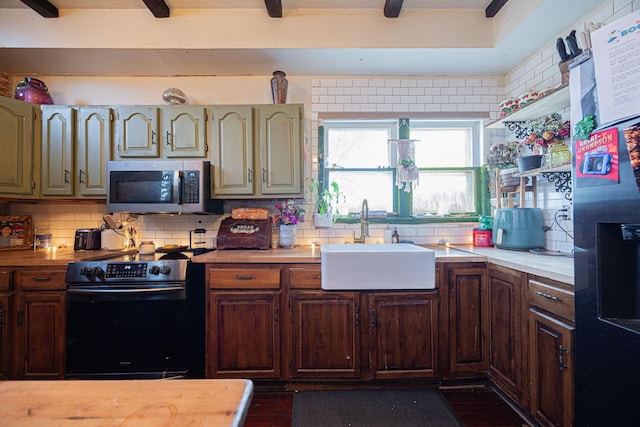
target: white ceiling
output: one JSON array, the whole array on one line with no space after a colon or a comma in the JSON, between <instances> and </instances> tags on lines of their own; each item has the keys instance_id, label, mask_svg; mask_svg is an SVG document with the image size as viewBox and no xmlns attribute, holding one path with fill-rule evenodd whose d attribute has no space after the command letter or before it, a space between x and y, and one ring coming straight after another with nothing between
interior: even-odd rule
<instances>
[{"instance_id":1,"label":"white ceiling","mask_svg":"<svg viewBox=\"0 0 640 427\"><path fill-rule=\"evenodd\" d=\"M85 46L79 40L77 46L47 47L27 42L15 47L2 41L21 38L15 32L3 34L2 25L3 9L27 13L33 28L24 28L25 39L32 38L40 23L61 18L42 18L18 0L0 0L0 70L15 75L263 75L282 68L291 75L503 75L524 61L527 57L569 31L573 25L589 17L591 12L608 0L510 0L493 20L500 20L503 29L509 27L510 20L519 20L506 34L494 34L496 42L486 47L461 46L415 47L415 43L399 46L362 47L362 40L345 38L340 40L343 47L279 47L263 46L264 35L255 33L256 47L251 46L197 49L189 46L181 48L159 46L128 48L93 48ZM321 13L333 10L355 14L368 11L383 13L384 0L282 0L283 18L271 18L270 25L286 25L295 15ZM408 19L414 14L426 11L452 9L454 13L483 12L491 0L405 0L399 17L392 20L400 23L417 21ZM173 13L182 9L209 9L242 13L267 13L263 0L165 0ZM80 9L110 10L115 9L147 9L142 0L98 0L90 2L82 0L50 0L64 16L65 10ZM473 39L473 28L452 28L451 32L463 31ZM155 19L159 26L173 17ZM518 10L530 10L524 17L517 17ZM442 34L442 40L447 39L448 34Z\"/></svg>"}]
</instances>

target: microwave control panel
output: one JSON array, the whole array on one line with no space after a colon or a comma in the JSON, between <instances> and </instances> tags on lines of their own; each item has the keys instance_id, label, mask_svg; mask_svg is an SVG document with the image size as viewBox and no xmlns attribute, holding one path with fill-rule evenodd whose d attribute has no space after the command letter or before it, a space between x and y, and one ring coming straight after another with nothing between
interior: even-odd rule
<instances>
[{"instance_id":1,"label":"microwave control panel","mask_svg":"<svg viewBox=\"0 0 640 427\"><path fill-rule=\"evenodd\" d=\"M196 170L188 170L184 172L184 203L199 203L200 184L200 172Z\"/></svg>"}]
</instances>

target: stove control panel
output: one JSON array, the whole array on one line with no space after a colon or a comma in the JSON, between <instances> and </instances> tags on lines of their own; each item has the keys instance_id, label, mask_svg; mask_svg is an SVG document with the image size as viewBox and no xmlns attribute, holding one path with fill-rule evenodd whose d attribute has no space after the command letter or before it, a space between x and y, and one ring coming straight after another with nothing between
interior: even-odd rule
<instances>
[{"instance_id":1,"label":"stove control panel","mask_svg":"<svg viewBox=\"0 0 640 427\"><path fill-rule=\"evenodd\" d=\"M71 263L67 271L66 283L101 282L116 282L151 281L186 280L186 263L177 261L126 262L101 262Z\"/></svg>"},{"instance_id":2,"label":"stove control panel","mask_svg":"<svg viewBox=\"0 0 640 427\"><path fill-rule=\"evenodd\" d=\"M106 271L106 278L145 278L147 274L147 263L136 263L133 262L129 263L111 263L107 264Z\"/></svg>"}]
</instances>

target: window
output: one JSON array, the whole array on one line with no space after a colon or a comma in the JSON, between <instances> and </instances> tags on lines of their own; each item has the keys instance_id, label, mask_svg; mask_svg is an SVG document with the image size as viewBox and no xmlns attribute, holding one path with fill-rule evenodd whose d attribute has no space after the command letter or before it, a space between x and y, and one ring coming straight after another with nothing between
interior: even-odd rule
<instances>
[{"instance_id":1,"label":"window","mask_svg":"<svg viewBox=\"0 0 640 427\"><path fill-rule=\"evenodd\" d=\"M480 198L478 182L480 178L480 121L410 120L410 135L415 141L415 163L419 172L419 183L408 193L395 186L398 159L397 144L388 140L398 139L398 119L386 120L324 120L324 138L320 151L324 153L324 161L320 169L325 182L336 181L346 196L346 205L340 213L360 211L362 200L367 199L370 211L398 212L401 217L425 217L453 215L477 215L480 210Z\"/></svg>"}]
</instances>

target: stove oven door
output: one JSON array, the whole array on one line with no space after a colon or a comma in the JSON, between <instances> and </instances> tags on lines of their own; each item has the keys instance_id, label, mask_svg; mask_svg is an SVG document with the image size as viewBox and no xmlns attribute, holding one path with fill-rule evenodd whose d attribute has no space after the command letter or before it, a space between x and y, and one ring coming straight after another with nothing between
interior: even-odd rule
<instances>
[{"instance_id":1,"label":"stove oven door","mask_svg":"<svg viewBox=\"0 0 640 427\"><path fill-rule=\"evenodd\" d=\"M156 378L185 376L187 372L187 318L185 285L181 283L132 287L69 287L67 294L66 329L66 378Z\"/></svg>"}]
</instances>

